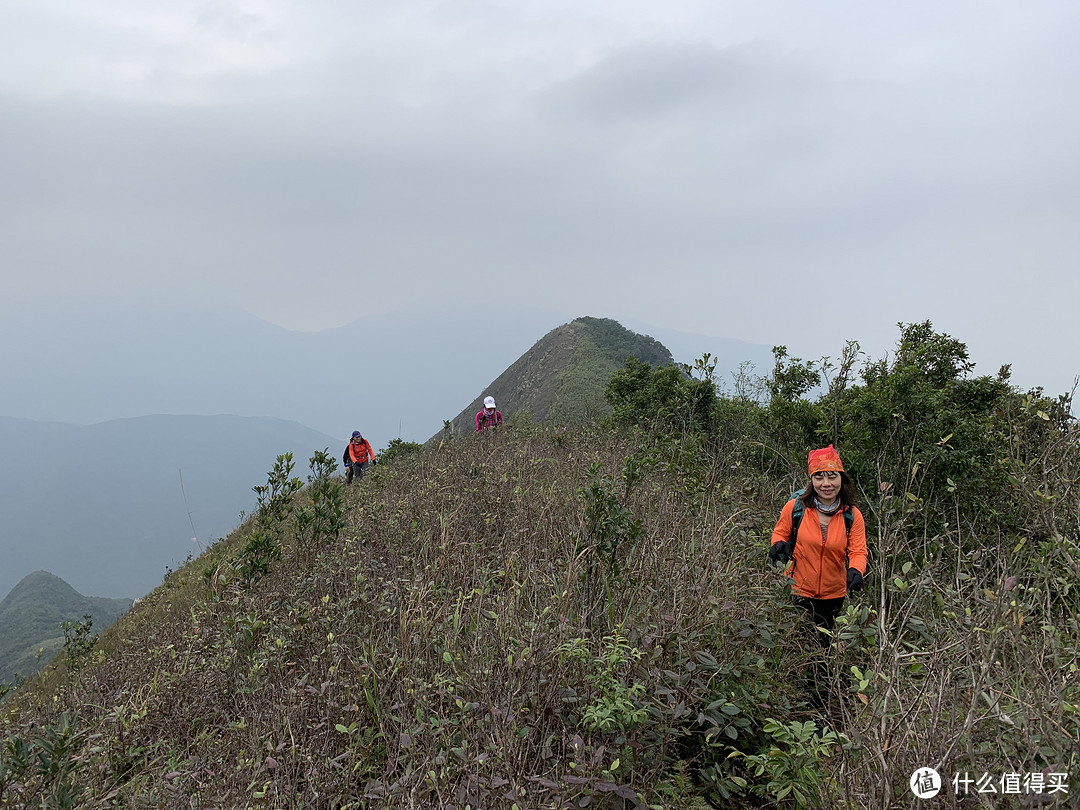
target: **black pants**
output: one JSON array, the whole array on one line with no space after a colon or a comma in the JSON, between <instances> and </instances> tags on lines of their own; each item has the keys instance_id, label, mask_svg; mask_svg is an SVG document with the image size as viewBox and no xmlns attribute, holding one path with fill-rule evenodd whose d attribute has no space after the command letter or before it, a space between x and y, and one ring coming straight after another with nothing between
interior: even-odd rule
<instances>
[{"instance_id":1,"label":"black pants","mask_svg":"<svg viewBox=\"0 0 1080 810\"><path fill-rule=\"evenodd\" d=\"M355 462L348 464L346 472L346 485L351 484L354 477L359 481L371 465L370 461L363 462Z\"/></svg>"},{"instance_id":2,"label":"black pants","mask_svg":"<svg viewBox=\"0 0 1080 810\"><path fill-rule=\"evenodd\" d=\"M820 630L826 630L830 632L818 632L819 641L822 647L826 648L830 646L832 638L831 634L835 626L835 621L842 609L845 598L843 597L832 599L819 599L797 596L794 599L795 604L807 610L814 624Z\"/></svg>"},{"instance_id":3,"label":"black pants","mask_svg":"<svg viewBox=\"0 0 1080 810\"><path fill-rule=\"evenodd\" d=\"M822 652L830 646L836 619L843 607L844 597L832 599L819 599L797 596L793 599L796 605L807 610L815 626L814 634L817 636ZM822 657L815 656L809 670L804 673L805 682L804 687L807 692L811 706L817 709L822 709L827 705L828 687L828 675L826 663Z\"/></svg>"}]
</instances>

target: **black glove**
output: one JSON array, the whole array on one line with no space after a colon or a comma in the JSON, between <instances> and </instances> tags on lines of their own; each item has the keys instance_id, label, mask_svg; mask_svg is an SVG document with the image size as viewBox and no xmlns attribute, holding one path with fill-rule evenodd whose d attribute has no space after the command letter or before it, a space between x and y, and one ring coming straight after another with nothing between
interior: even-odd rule
<instances>
[{"instance_id":1,"label":"black glove","mask_svg":"<svg viewBox=\"0 0 1080 810\"><path fill-rule=\"evenodd\" d=\"M857 569L849 568L847 572L847 588L849 592L856 592L862 589L863 581L863 576Z\"/></svg>"},{"instance_id":2,"label":"black glove","mask_svg":"<svg viewBox=\"0 0 1080 810\"><path fill-rule=\"evenodd\" d=\"M774 564L779 563L786 564L789 558L788 544L783 541L778 541L773 543L768 553L769 561Z\"/></svg>"},{"instance_id":3,"label":"black glove","mask_svg":"<svg viewBox=\"0 0 1080 810\"><path fill-rule=\"evenodd\" d=\"M377 465L378 463L377 459L373 458L372 458L371 462L373 466Z\"/></svg>"}]
</instances>

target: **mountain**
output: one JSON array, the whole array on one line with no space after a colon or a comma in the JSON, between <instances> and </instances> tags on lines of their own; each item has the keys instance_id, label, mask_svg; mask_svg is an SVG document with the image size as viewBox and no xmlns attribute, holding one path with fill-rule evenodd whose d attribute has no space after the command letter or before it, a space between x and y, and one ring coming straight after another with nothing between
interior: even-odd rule
<instances>
[{"instance_id":1,"label":"mountain","mask_svg":"<svg viewBox=\"0 0 1080 810\"><path fill-rule=\"evenodd\" d=\"M163 573L237 525L241 510L250 512L257 503L251 487L263 483L278 454L294 452L297 475L304 478L312 451L328 447L336 454L345 442L296 423L279 419L230 416L154 416L109 421L87 426L0 417L0 453L6 462L0 469L0 593L4 593L31 570L50 570L81 592L121 597L139 597L160 583Z\"/></svg>"},{"instance_id":2,"label":"mountain","mask_svg":"<svg viewBox=\"0 0 1080 810\"><path fill-rule=\"evenodd\" d=\"M399 311L371 311L362 300L357 301L355 322L317 332L290 331L266 322L238 308L195 299L65 299L60 292L46 314L0 303L0 414L43 421L89 424L149 414L169 414L269 416L295 421L343 440L357 428L379 448L395 437L420 441L435 432L486 382L496 378L544 334L577 314L508 305L441 303ZM632 327L663 341L679 361L690 362L704 351L731 358L717 368L721 377L745 360L769 359L769 348L717 338L653 331L644 325Z\"/></svg>"},{"instance_id":3,"label":"mountain","mask_svg":"<svg viewBox=\"0 0 1080 810\"><path fill-rule=\"evenodd\" d=\"M552 420L565 426L582 424L608 412L609 408L603 396L604 388L614 372L623 367L627 358L631 356L655 366L673 363L671 353L655 339L627 330L614 320L594 317L581 317L550 331L504 371L453 420L453 433L466 434L475 430L474 416L481 409L484 396L492 395L505 418L526 413L533 421Z\"/></svg>"},{"instance_id":4,"label":"mountain","mask_svg":"<svg viewBox=\"0 0 1080 810\"><path fill-rule=\"evenodd\" d=\"M502 371L543 333L566 318L561 314L525 308L434 306L402 312L373 312L358 300L356 322L317 332L291 331L266 322L238 308L191 300L58 301L48 318L0 306L0 414L38 420L87 424L158 413L208 415L225 413L288 419L344 440L357 428L379 448L395 437L415 438L432 434L482 383Z\"/></svg>"},{"instance_id":5,"label":"mountain","mask_svg":"<svg viewBox=\"0 0 1080 810\"><path fill-rule=\"evenodd\" d=\"M93 633L103 631L131 607L132 600L83 596L62 579L44 571L36 571L23 578L0 603L0 682L11 682L18 676L27 677L49 662L66 640L61 622L81 622L86 614L91 617Z\"/></svg>"},{"instance_id":6,"label":"mountain","mask_svg":"<svg viewBox=\"0 0 1080 810\"><path fill-rule=\"evenodd\" d=\"M193 562L184 565L103 634L91 656L66 655L5 697L0 807L167 808L491 808L896 807L914 772L967 773L998 752L1015 785L1039 778L1047 807L1075 806L1065 780L1076 772L1080 591L1068 588L1076 569L1077 432L1067 404L960 371L967 349L921 326L907 327L899 352L838 398L798 399L805 424L837 424L846 470L864 500L857 534L889 540L872 553L861 590L853 583L826 647L780 569L767 564L769 537L813 439L750 398L720 401L714 424L651 418L686 404L678 385L641 404L642 433L593 425L561 431L515 429L431 445L380 463L357 486L315 486L288 503L288 492ZM301 520L278 520L291 504ZM536 384L557 385L556 372Z\"/></svg>"}]
</instances>

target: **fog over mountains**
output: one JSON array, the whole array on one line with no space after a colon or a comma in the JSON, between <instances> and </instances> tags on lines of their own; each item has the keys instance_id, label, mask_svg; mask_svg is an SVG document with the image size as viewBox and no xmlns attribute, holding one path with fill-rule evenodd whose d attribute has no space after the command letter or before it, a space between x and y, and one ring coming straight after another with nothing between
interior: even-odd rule
<instances>
[{"instance_id":1,"label":"fog over mountains","mask_svg":"<svg viewBox=\"0 0 1080 810\"><path fill-rule=\"evenodd\" d=\"M236 527L239 512L254 507L253 485L261 484L278 453L293 451L301 478L312 450L328 447L337 455L353 429L360 429L378 451L396 436L419 442L432 435L550 330L574 318L546 310L435 306L394 314L370 312L357 300L357 322L316 333L284 330L235 308L178 300L72 300L59 297L48 319L0 306L0 505L0 597L31 571L48 570L88 596L138 597L157 585L168 564L199 551L192 534L206 542ZM720 371L752 359L764 372L770 364L768 347L635 325L631 327L662 341L678 361L689 362L706 350L720 356Z\"/></svg>"},{"instance_id":2,"label":"fog over mountains","mask_svg":"<svg viewBox=\"0 0 1080 810\"><path fill-rule=\"evenodd\" d=\"M314 449L337 448L334 438L285 420L228 416L158 416L116 420L87 426L0 417L0 445L5 463L0 469L0 594L6 594L23 576L40 569L59 576L83 595L138 598L160 583L166 569L201 551L193 536L204 546L236 527L240 510L252 511L257 501L251 487L263 483L277 455L290 450L297 457L297 475L305 477L308 458Z\"/></svg>"},{"instance_id":3,"label":"fog over mountains","mask_svg":"<svg viewBox=\"0 0 1080 810\"><path fill-rule=\"evenodd\" d=\"M357 320L349 325L317 332L295 332L277 327L236 308L186 300L67 300L60 297L48 319L0 307L0 415L84 424L150 414L276 416L343 439L358 428L379 448L396 436L420 442L433 434L548 331L581 315L612 317L605 313L563 313L519 307L432 305L399 313L370 312L362 299L356 302ZM651 328L647 324L626 322L622 325L661 340L679 362L690 362L705 350L721 356L720 372L750 358L770 368L769 347Z\"/></svg>"}]
</instances>

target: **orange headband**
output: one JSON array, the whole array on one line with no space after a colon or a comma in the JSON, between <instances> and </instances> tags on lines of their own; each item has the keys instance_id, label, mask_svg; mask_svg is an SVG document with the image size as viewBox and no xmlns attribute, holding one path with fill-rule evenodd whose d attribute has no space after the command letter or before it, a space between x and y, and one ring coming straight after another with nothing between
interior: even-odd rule
<instances>
[{"instance_id":1,"label":"orange headband","mask_svg":"<svg viewBox=\"0 0 1080 810\"><path fill-rule=\"evenodd\" d=\"M824 471L833 471L842 472L844 468L837 452L831 444L825 448L810 451L808 458L808 468L811 475L817 472Z\"/></svg>"}]
</instances>

